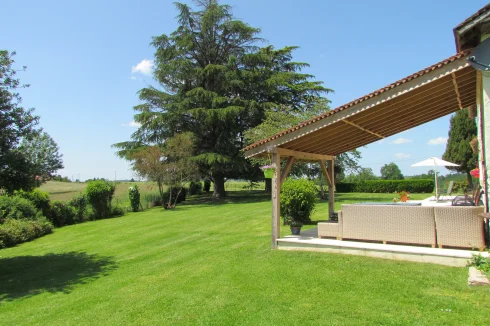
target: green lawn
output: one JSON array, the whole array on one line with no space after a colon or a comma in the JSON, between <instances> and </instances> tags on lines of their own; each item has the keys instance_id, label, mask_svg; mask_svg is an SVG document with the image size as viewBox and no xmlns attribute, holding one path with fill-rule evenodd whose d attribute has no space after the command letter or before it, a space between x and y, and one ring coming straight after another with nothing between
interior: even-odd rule
<instances>
[{"instance_id":1,"label":"green lawn","mask_svg":"<svg viewBox=\"0 0 490 326\"><path fill-rule=\"evenodd\" d=\"M0 250L0 325L121 325L130 324L153 325L293 325L303 324L392 325L487 325L490 317L490 290L486 288L468 288L467 269L325 253L274 251L270 249L270 200L259 192L245 197L245 192L236 192L224 203L214 203L201 198L192 205L179 206L175 211L155 209L118 218L86 223L57 229L55 233L14 248ZM337 204L353 201L389 200L393 195L353 194L337 194ZM325 219L326 203L318 205L314 220ZM282 228L283 235L289 231Z\"/></svg>"}]
</instances>

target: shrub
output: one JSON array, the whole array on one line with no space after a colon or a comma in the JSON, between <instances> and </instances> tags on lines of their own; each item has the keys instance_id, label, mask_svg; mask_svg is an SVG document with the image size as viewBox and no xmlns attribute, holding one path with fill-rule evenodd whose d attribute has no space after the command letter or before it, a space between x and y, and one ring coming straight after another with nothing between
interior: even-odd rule
<instances>
[{"instance_id":1,"label":"shrub","mask_svg":"<svg viewBox=\"0 0 490 326\"><path fill-rule=\"evenodd\" d=\"M87 208L87 199L85 195L86 194L80 193L81 194L77 195L70 200L68 204L70 206L74 208L76 216L76 220L78 223L83 222L89 219L89 216Z\"/></svg>"},{"instance_id":2,"label":"shrub","mask_svg":"<svg viewBox=\"0 0 490 326\"><path fill-rule=\"evenodd\" d=\"M415 179L417 180L368 180L357 183L340 183L336 184L336 192L349 192L372 193L391 193L405 191L412 193L432 193L434 189L434 180Z\"/></svg>"},{"instance_id":3,"label":"shrub","mask_svg":"<svg viewBox=\"0 0 490 326\"><path fill-rule=\"evenodd\" d=\"M282 186L280 198L280 209L286 225L292 218L295 222L305 223L311 222L310 217L316 205L317 189L313 182L305 179L287 179Z\"/></svg>"},{"instance_id":4,"label":"shrub","mask_svg":"<svg viewBox=\"0 0 490 326\"><path fill-rule=\"evenodd\" d=\"M202 190L202 183L199 181L192 181L191 183L190 181L188 193L190 195L197 195L201 194Z\"/></svg>"},{"instance_id":5,"label":"shrub","mask_svg":"<svg viewBox=\"0 0 490 326\"><path fill-rule=\"evenodd\" d=\"M24 242L30 241L36 238L40 237L44 235L52 232L52 225L44 218L37 220L19 220L10 218L5 220L4 224L0 224L0 248L11 247Z\"/></svg>"},{"instance_id":6,"label":"shrub","mask_svg":"<svg viewBox=\"0 0 490 326\"><path fill-rule=\"evenodd\" d=\"M484 257L480 255L475 255L474 253L471 260L468 264L468 266L473 266L482 271L488 274L490 273L490 256L486 257Z\"/></svg>"},{"instance_id":7,"label":"shrub","mask_svg":"<svg viewBox=\"0 0 490 326\"><path fill-rule=\"evenodd\" d=\"M72 206L63 202L59 201L53 201L47 218L52 222L55 227L61 227L66 225L70 225L74 224L78 222L76 209Z\"/></svg>"},{"instance_id":8,"label":"shrub","mask_svg":"<svg viewBox=\"0 0 490 326\"><path fill-rule=\"evenodd\" d=\"M115 189L115 185L109 182L102 180L96 180L88 183L86 190L86 194L88 201L93 208L94 216L97 219L108 217L112 215L111 204Z\"/></svg>"},{"instance_id":9,"label":"shrub","mask_svg":"<svg viewBox=\"0 0 490 326\"><path fill-rule=\"evenodd\" d=\"M23 219L35 220L42 217L42 213L37 210L34 205L30 200L16 196L0 196L0 223L3 223L7 219L14 219L18 220Z\"/></svg>"},{"instance_id":10,"label":"shrub","mask_svg":"<svg viewBox=\"0 0 490 326\"><path fill-rule=\"evenodd\" d=\"M177 196L178 193L177 203L180 203L185 201L187 196L188 190L187 188L182 188L182 189L179 194L179 189L175 189L173 196Z\"/></svg>"},{"instance_id":11,"label":"shrub","mask_svg":"<svg viewBox=\"0 0 490 326\"><path fill-rule=\"evenodd\" d=\"M126 212L126 211L123 207L119 206L113 206L112 209L111 216L114 217L124 216Z\"/></svg>"},{"instance_id":12,"label":"shrub","mask_svg":"<svg viewBox=\"0 0 490 326\"><path fill-rule=\"evenodd\" d=\"M42 211L43 215L47 216L50 206L50 202L49 193L48 193L37 188L33 190L28 192L27 191L19 190L15 191L13 195L24 198L31 201L38 210Z\"/></svg>"},{"instance_id":13,"label":"shrub","mask_svg":"<svg viewBox=\"0 0 490 326\"><path fill-rule=\"evenodd\" d=\"M130 202L131 206L133 212L137 212L139 210L140 202L140 193L137 185L128 188Z\"/></svg>"},{"instance_id":14,"label":"shrub","mask_svg":"<svg viewBox=\"0 0 490 326\"><path fill-rule=\"evenodd\" d=\"M186 200L187 193L187 189L186 188L182 188L181 192L180 189L181 188L172 188L172 204L175 203L179 204L180 203ZM169 193L171 192L166 192L164 198L163 204L167 204L169 199ZM177 201L174 200L177 198ZM180 190L180 194L179 192ZM177 196L178 194L178 198Z\"/></svg>"},{"instance_id":15,"label":"shrub","mask_svg":"<svg viewBox=\"0 0 490 326\"><path fill-rule=\"evenodd\" d=\"M455 181L453 187L453 192L460 193L466 193L471 191L469 187L468 183L465 179L465 181Z\"/></svg>"},{"instance_id":16,"label":"shrub","mask_svg":"<svg viewBox=\"0 0 490 326\"><path fill-rule=\"evenodd\" d=\"M204 186L203 188L205 192L210 192L211 182L211 180L207 179L205 179L204 182Z\"/></svg>"}]
</instances>

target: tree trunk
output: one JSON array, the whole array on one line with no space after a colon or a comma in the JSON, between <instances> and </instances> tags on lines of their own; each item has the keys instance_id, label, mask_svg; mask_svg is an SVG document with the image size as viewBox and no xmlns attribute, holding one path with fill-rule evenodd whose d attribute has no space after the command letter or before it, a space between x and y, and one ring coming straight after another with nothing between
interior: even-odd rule
<instances>
[{"instance_id":1,"label":"tree trunk","mask_svg":"<svg viewBox=\"0 0 490 326\"><path fill-rule=\"evenodd\" d=\"M169 188L169 197L167 205L166 203L167 207L170 207L171 206L172 198L173 189L171 185Z\"/></svg>"},{"instance_id":2,"label":"tree trunk","mask_svg":"<svg viewBox=\"0 0 490 326\"><path fill-rule=\"evenodd\" d=\"M473 190L473 182L472 177L469 171L466 171L467 177L468 186L470 190Z\"/></svg>"},{"instance_id":3,"label":"tree trunk","mask_svg":"<svg viewBox=\"0 0 490 326\"><path fill-rule=\"evenodd\" d=\"M162 206L165 205L164 200L164 194L163 183L159 180L157 180L157 184L159 189L160 197L160 201L161 199Z\"/></svg>"},{"instance_id":4,"label":"tree trunk","mask_svg":"<svg viewBox=\"0 0 490 326\"><path fill-rule=\"evenodd\" d=\"M226 197L225 187L224 186L225 182L224 177L220 176L213 176L213 179L214 189L212 197L217 198L222 198Z\"/></svg>"},{"instance_id":5,"label":"tree trunk","mask_svg":"<svg viewBox=\"0 0 490 326\"><path fill-rule=\"evenodd\" d=\"M270 194L272 191L272 179L266 178L265 181L265 192Z\"/></svg>"}]
</instances>

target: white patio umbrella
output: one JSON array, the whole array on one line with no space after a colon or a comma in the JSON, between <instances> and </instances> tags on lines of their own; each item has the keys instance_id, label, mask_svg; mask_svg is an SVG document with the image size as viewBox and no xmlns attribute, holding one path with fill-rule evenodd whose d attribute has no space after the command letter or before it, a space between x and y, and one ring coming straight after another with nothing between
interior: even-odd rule
<instances>
[{"instance_id":1,"label":"white patio umbrella","mask_svg":"<svg viewBox=\"0 0 490 326\"><path fill-rule=\"evenodd\" d=\"M412 167L416 167L429 166L433 167L435 179L436 197L436 202L438 198L438 185L436 167L439 166L460 166L457 164L446 161L443 160L436 157L431 157L428 159L411 165Z\"/></svg>"}]
</instances>

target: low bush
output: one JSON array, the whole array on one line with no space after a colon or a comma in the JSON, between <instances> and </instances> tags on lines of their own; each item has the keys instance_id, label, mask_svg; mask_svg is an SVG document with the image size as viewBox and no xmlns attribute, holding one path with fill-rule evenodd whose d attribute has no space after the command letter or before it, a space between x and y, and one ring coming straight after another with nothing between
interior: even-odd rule
<instances>
[{"instance_id":1,"label":"low bush","mask_svg":"<svg viewBox=\"0 0 490 326\"><path fill-rule=\"evenodd\" d=\"M86 190L86 196L89 202L93 209L94 217L97 219L103 218L110 217L112 213L111 204L115 189L115 185L111 183L104 180L96 180L88 183Z\"/></svg>"},{"instance_id":2,"label":"low bush","mask_svg":"<svg viewBox=\"0 0 490 326\"><path fill-rule=\"evenodd\" d=\"M186 200L187 193L187 189L186 188L182 188L181 192L179 188L172 188L172 193L171 204L173 205L174 203L178 204L181 203ZM166 191L168 192L165 192L163 198L162 197L163 203L161 204L165 205L169 202L170 191Z\"/></svg>"},{"instance_id":3,"label":"low bush","mask_svg":"<svg viewBox=\"0 0 490 326\"><path fill-rule=\"evenodd\" d=\"M339 192L378 193L390 193L399 192L404 190L413 193L432 193L434 189L434 180L415 179L417 180L368 180L357 183L336 183L336 191Z\"/></svg>"},{"instance_id":4,"label":"low bush","mask_svg":"<svg viewBox=\"0 0 490 326\"><path fill-rule=\"evenodd\" d=\"M300 224L307 223L311 221L310 217L316 205L316 199L318 192L314 182L304 179L287 179L282 186L280 198L280 210L284 220L285 224L289 224L293 221Z\"/></svg>"},{"instance_id":5,"label":"low bush","mask_svg":"<svg viewBox=\"0 0 490 326\"><path fill-rule=\"evenodd\" d=\"M50 211L47 217L53 224L53 225L57 227L61 227L66 225L70 225L78 223L77 214L76 209L72 206L63 202L59 201L53 201L51 205Z\"/></svg>"},{"instance_id":6,"label":"low bush","mask_svg":"<svg viewBox=\"0 0 490 326\"><path fill-rule=\"evenodd\" d=\"M137 185L128 188L130 202L133 213L139 211L140 203L140 193Z\"/></svg>"},{"instance_id":7,"label":"low bush","mask_svg":"<svg viewBox=\"0 0 490 326\"><path fill-rule=\"evenodd\" d=\"M471 260L468 264L468 266L473 266L487 274L490 274L490 256L488 257L484 257L480 255L475 255L474 253Z\"/></svg>"},{"instance_id":8,"label":"low bush","mask_svg":"<svg viewBox=\"0 0 490 326\"><path fill-rule=\"evenodd\" d=\"M45 217L48 213L50 208L50 202L49 193L48 193L37 188L33 190L28 192L27 191L19 190L15 191L13 195L24 198L31 201L37 209L41 211Z\"/></svg>"},{"instance_id":9,"label":"low bush","mask_svg":"<svg viewBox=\"0 0 490 326\"><path fill-rule=\"evenodd\" d=\"M202 190L202 183L199 181L192 181L191 183L190 181L188 192L189 195L197 195L201 194Z\"/></svg>"},{"instance_id":10,"label":"low bush","mask_svg":"<svg viewBox=\"0 0 490 326\"><path fill-rule=\"evenodd\" d=\"M72 207L74 208L76 216L76 221L79 223L86 221L90 219L89 216L87 204L87 199L85 195L86 194L80 193L81 194L77 195L70 200L68 204Z\"/></svg>"},{"instance_id":11,"label":"low bush","mask_svg":"<svg viewBox=\"0 0 490 326\"><path fill-rule=\"evenodd\" d=\"M205 179L204 181L204 185L203 189L205 193L210 192L211 182L211 180L207 179Z\"/></svg>"},{"instance_id":12,"label":"low bush","mask_svg":"<svg viewBox=\"0 0 490 326\"><path fill-rule=\"evenodd\" d=\"M467 181L466 180L464 181L455 181L453 187L453 192L458 193L464 193L471 192L471 190L469 186Z\"/></svg>"},{"instance_id":13,"label":"low bush","mask_svg":"<svg viewBox=\"0 0 490 326\"><path fill-rule=\"evenodd\" d=\"M13 219L20 220L22 219L35 220L42 217L42 213L38 210L30 200L16 196L0 196L0 224L4 222L7 219Z\"/></svg>"},{"instance_id":14,"label":"low bush","mask_svg":"<svg viewBox=\"0 0 490 326\"><path fill-rule=\"evenodd\" d=\"M113 206L112 209L111 216L114 217L124 216L126 214L126 210L123 207L119 206Z\"/></svg>"},{"instance_id":15,"label":"low bush","mask_svg":"<svg viewBox=\"0 0 490 326\"><path fill-rule=\"evenodd\" d=\"M8 218L4 222L3 224L0 224L0 248L11 247L24 242L30 241L34 239L50 233L52 232L52 225L46 219L32 220L20 220Z\"/></svg>"}]
</instances>

